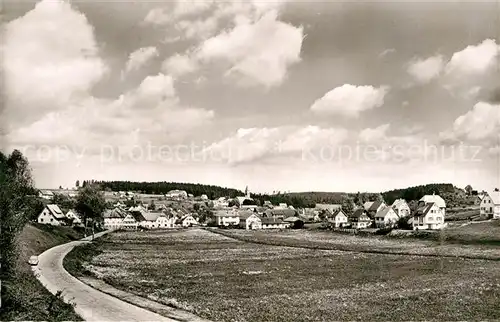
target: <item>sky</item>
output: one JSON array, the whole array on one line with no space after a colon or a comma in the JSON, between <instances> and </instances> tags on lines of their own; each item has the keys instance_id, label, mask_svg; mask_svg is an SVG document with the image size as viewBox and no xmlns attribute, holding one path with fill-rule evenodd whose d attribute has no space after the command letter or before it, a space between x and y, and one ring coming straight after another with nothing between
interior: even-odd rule
<instances>
[{"instance_id":1,"label":"sky","mask_svg":"<svg viewBox=\"0 0 500 322\"><path fill-rule=\"evenodd\" d=\"M288 191L382 191L429 183L452 183L460 187L470 184L479 191L500 187L500 2L333 1L318 2L237 0L217 1L77 1L47 0L36 2L8 1L3 4L1 71L4 82L0 118L0 148L7 152L17 148L28 156L38 188L72 187L77 180L177 181L220 185L259 192Z\"/></svg>"}]
</instances>

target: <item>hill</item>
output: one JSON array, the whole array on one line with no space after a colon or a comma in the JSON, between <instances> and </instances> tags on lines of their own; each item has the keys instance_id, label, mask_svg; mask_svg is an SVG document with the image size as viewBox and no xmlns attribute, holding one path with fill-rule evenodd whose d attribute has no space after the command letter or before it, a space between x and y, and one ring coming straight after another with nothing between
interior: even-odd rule
<instances>
[{"instance_id":1,"label":"hill","mask_svg":"<svg viewBox=\"0 0 500 322\"><path fill-rule=\"evenodd\" d=\"M112 191L116 192L121 191L129 191L140 192L146 194L165 194L172 190L185 190L188 194L192 194L195 196L206 195L211 199L213 199L226 196L235 197L239 195L243 195L242 191L235 189L211 185L189 183L167 182L142 182L120 181L95 181L92 183L99 185L104 190Z\"/></svg>"},{"instance_id":2,"label":"hill","mask_svg":"<svg viewBox=\"0 0 500 322\"><path fill-rule=\"evenodd\" d=\"M27 224L21 233L18 237L17 242L19 255L15 288L13 290L13 298L6 299L2 298L2 312L0 315L0 320L5 321L17 320L18 321L80 321L81 319L74 311L72 306L63 302L61 299L53 295L47 290L43 286L35 277L32 272L30 266L27 262L30 256L39 254L48 249L57 245L82 238L82 234L68 227L58 227L35 224Z\"/></svg>"}]
</instances>

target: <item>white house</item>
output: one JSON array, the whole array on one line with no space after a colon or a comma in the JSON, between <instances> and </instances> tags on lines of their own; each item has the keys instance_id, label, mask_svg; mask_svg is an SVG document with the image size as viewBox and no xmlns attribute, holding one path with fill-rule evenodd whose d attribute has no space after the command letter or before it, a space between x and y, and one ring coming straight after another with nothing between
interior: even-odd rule
<instances>
[{"instance_id":1,"label":"white house","mask_svg":"<svg viewBox=\"0 0 500 322\"><path fill-rule=\"evenodd\" d=\"M229 202L228 198L224 197L217 198L219 199L214 200L214 207L217 208L224 208L229 206Z\"/></svg>"},{"instance_id":2,"label":"white house","mask_svg":"<svg viewBox=\"0 0 500 322\"><path fill-rule=\"evenodd\" d=\"M364 208L360 208L360 209L355 210L352 215L351 214L348 218L353 228L358 229L363 229L369 227L371 224L371 220L367 213L367 212Z\"/></svg>"},{"instance_id":3,"label":"white house","mask_svg":"<svg viewBox=\"0 0 500 322\"><path fill-rule=\"evenodd\" d=\"M138 222L135 217L131 214L127 214L123 220L122 220L120 228L122 229L133 230L137 230L138 226Z\"/></svg>"},{"instance_id":4,"label":"white house","mask_svg":"<svg viewBox=\"0 0 500 322\"><path fill-rule=\"evenodd\" d=\"M500 219L500 191L495 191L484 194L480 204L480 214L481 218L486 219L492 218L496 219Z\"/></svg>"},{"instance_id":5,"label":"white house","mask_svg":"<svg viewBox=\"0 0 500 322\"><path fill-rule=\"evenodd\" d=\"M114 229L118 229L122 228L123 224L123 221L126 216L126 214L118 208L113 208L115 209L109 209L105 211L103 215L104 221L104 228L109 230Z\"/></svg>"},{"instance_id":6,"label":"white house","mask_svg":"<svg viewBox=\"0 0 500 322\"><path fill-rule=\"evenodd\" d=\"M180 190L172 190L165 194L165 197L173 199L184 199L188 198L188 195L186 191Z\"/></svg>"},{"instance_id":7,"label":"white house","mask_svg":"<svg viewBox=\"0 0 500 322\"><path fill-rule=\"evenodd\" d=\"M405 199L396 199L391 206L395 212L399 217L405 217L410 216L411 212L410 208Z\"/></svg>"},{"instance_id":8,"label":"white house","mask_svg":"<svg viewBox=\"0 0 500 322\"><path fill-rule=\"evenodd\" d=\"M67 225L68 223L68 219L64 213L61 210L58 205L52 204L46 206L44 206L46 207L42 210L37 219L37 222L41 224L47 224L57 226L63 225Z\"/></svg>"},{"instance_id":9,"label":"white house","mask_svg":"<svg viewBox=\"0 0 500 322\"><path fill-rule=\"evenodd\" d=\"M52 199L54 195L52 191L48 190L40 190L39 197L44 198L42 199L50 200Z\"/></svg>"},{"instance_id":10,"label":"white house","mask_svg":"<svg viewBox=\"0 0 500 322\"><path fill-rule=\"evenodd\" d=\"M399 217L395 211L392 207L386 207L378 211L375 215L375 224L377 227L381 227L394 226L397 222L399 218Z\"/></svg>"},{"instance_id":11,"label":"white house","mask_svg":"<svg viewBox=\"0 0 500 322\"><path fill-rule=\"evenodd\" d=\"M240 212L239 217L240 218L239 225L240 227L248 230L250 229L254 230L255 229L261 229L262 227L262 220L254 213L247 211L245 212Z\"/></svg>"},{"instance_id":12,"label":"white house","mask_svg":"<svg viewBox=\"0 0 500 322\"><path fill-rule=\"evenodd\" d=\"M142 219L138 224L139 228L140 227L151 229L174 228L175 219L167 217L164 213L160 212L145 212L140 215L142 215Z\"/></svg>"},{"instance_id":13,"label":"white house","mask_svg":"<svg viewBox=\"0 0 500 322\"><path fill-rule=\"evenodd\" d=\"M442 198L438 195L432 194L434 195L426 195L421 198L419 202L430 203L435 203L440 210L441 213L443 217L443 221L446 211L446 204L443 198Z\"/></svg>"},{"instance_id":14,"label":"white house","mask_svg":"<svg viewBox=\"0 0 500 322\"><path fill-rule=\"evenodd\" d=\"M206 194L202 194L200 198L202 199L200 200L208 200L209 199L207 195Z\"/></svg>"},{"instance_id":15,"label":"white house","mask_svg":"<svg viewBox=\"0 0 500 322\"><path fill-rule=\"evenodd\" d=\"M184 216L177 220L176 220L175 224L179 226L185 227L189 227L194 225L198 225L198 221L191 215L184 215Z\"/></svg>"},{"instance_id":16,"label":"white house","mask_svg":"<svg viewBox=\"0 0 500 322\"><path fill-rule=\"evenodd\" d=\"M420 201L419 206L415 212L413 216L412 225L414 230L425 229L441 229L445 227L444 220L444 212L439 205L442 205L434 202L430 202Z\"/></svg>"},{"instance_id":17,"label":"white house","mask_svg":"<svg viewBox=\"0 0 500 322\"><path fill-rule=\"evenodd\" d=\"M262 218L261 221L261 228L264 229L282 229L289 228L291 223L285 222L281 219L275 218Z\"/></svg>"},{"instance_id":18,"label":"white house","mask_svg":"<svg viewBox=\"0 0 500 322\"><path fill-rule=\"evenodd\" d=\"M343 209L338 209L334 211L333 215L329 218L329 222L335 227L342 227L347 225L348 223L348 218L346 214L341 210Z\"/></svg>"},{"instance_id":19,"label":"white house","mask_svg":"<svg viewBox=\"0 0 500 322\"><path fill-rule=\"evenodd\" d=\"M82 226L83 224L83 223L80 217L76 211L74 210L69 210L66 214L66 216L71 223L75 226Z\"/></svg>"},{"instance_id":20,"label":"white house","mask_svg":"<svg viewBox=\"0 0 500 322\"><path fill-rule=\"evenodd\" d=\"M219 226L225 226L238 225L240 220L239 215L235 210L231 209L232 210L222 210L215 212L214 216L216 221L216 225Z\"/></svg>"}]
</instances>

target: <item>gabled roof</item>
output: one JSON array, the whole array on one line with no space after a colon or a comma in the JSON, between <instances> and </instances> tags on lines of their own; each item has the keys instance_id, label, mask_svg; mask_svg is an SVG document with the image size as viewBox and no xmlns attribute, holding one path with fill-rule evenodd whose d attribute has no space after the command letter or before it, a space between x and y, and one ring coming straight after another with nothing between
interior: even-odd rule
<instances>
[{"instance_id":1,"label":"gabled roof","mask_svg":"<svg viewBox=\"0 0 500 322\"><path fill-rule=\"evenodd\" d=\"M408 205L405 199L396 199L391 206L392 207L398 207L405 204L408 206Z\"/></svg>"},{"instance_id":2,"label":"gabled roof","mask_svg":"<svg viewBox=\"0 0 500 322\"><path fill-rule=\"evenodd\" d=\"M368 216L365 209L363 208L357 208L349 217L349 218L354 219L358 219L363 215L364 215Z\"/></svg>"},{"instance_id":3,"label":"gabled roof","mask_svg":"<svg viewBox=\"0 0 500 322\"><path fill-rule=\"evenodd\" d=\"M238 212L238 213L240 220L245 220L249 218L250 216L254 215L258 218L260 219L260 217L253 212L249 211L242 211Z\"/></svg>"},{"instance_id":4,"label":"gabled roof","mask_svg":"<svg viewBox=\"0 0 500 322\"><path fill-rule=\"evenodd\" d=\"M123 218L127 215L118 208L113 208L115 209L109 209L104 212L103 217L106 218Z\"/></svg>"},{"instance_id":5,"label":"gabled roof","mask_svg":"<svg viewBox=\"0 0 500 322\"><path fill-rule=\"evenodd\" d=\"M62 219L66 218L65 214L62 212L58 205L54 204L50 204L45 207L50 211L50 212L54 218L58 219Z\"/></svg>"},{"instance_id":6,"label":"gabled roof","mask_svg":"<svg viewBox=\"0 0 500 322\"><path fill-rule=\"evenodd\" d=\"M492 202L496 205L500 205L500 191L492 191L494 192L489 192L488 194L492 200Z\"/></svg>"},{"instance_id":7,"label":"gabled roof","mask_svg":"<svg viewBox=\"0 0 500 322\"><path fill-rule=\"evenodd\" d=\"M421 198L420 201L422 201L426 203L434 203L440 208L446 208L446 204L443 198L442 198L438 195L432 194L434 195L426 195Z\"/></svg>"},{"instance_id":8,"label":"gabled roof","mask_svg":"<svg viewBox=\"0 0 500 322\"><path fill-rule=\"evenodd\" d=\"M417 208L415 212L414 216L423 216L427 215L427 214L435 204L436 203L431 202L429 203L427 203Z\"/></svg>"},{"instance_id":9,"label":"gabled roof","mask_svg":"<svg viewBox=\"0 0 500 322\"><path fill-rule=\"evenodd\" d=\"M374 202L368 201L369 202L365 202L363 205L363 208L368 211Z\"/></svg>"},{"instance_id":10,"label":"gabled roof","mask_svg":"<svg viewBox=\"0 0 500 322\"><path fill-rule=\"evenodd\" d=\"M160 212L143 212L142 215L146 221L155 221L160 217L165 217L166 219L166 215Z\"/></svg>"},{"instance_id":11,"label":"gabled roof","mask_svg":"<svg viewBox=\"0 0 500 322\"><path fill-rule=\"evenodd\" d=\"M343 209L337 209L332 215L332 216L334 219L337 215L342 214L345 216L348 216L341 210Z\"/></svg>"},{"instance_id":12,"label":"gabled roof","mask_svg":"<svg viewBox=\"0 0 500 322\"><path fill-rule=\"evenodd\" d=\"M385 204L383 201L376 201L372 203L368 210L369 211L377 211L379 207Z\"/></svg>"},{"instance_id":13,"label":"gabled roof","mask_svg":"<svg viewBox=\"0 0 500 322\"><path fill-rule=\"evenodd\" d=\"M388 213L392 211L393 212L395 213L393 209L390 207L386 207L382 209L376 213L375 217L378 218L385 218L385 217Z\"/></svg>"},{"instance_id":14,"label":"gabled roof","mask_svg":"<svg viewBox=\"0 0 500 322\"><path fill-rule=\"evenodd\" d=\"M333 212L333 211L341 208L341 204L327 204L317 203L315 208L321 210L328 210Z\"/></svg>"}]
</instances>

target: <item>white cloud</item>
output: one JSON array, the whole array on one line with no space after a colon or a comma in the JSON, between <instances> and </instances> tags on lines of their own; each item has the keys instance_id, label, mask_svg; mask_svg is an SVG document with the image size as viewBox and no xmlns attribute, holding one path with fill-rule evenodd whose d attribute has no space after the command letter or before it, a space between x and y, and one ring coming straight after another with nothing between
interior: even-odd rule
<instances>
[{"instance_id":1,"label":"white cloud","mask_svg":"<svg viewBox=\"0 0 500 322\"><path fill-rule=\"evenodd\" d=\"M162 65L162 70L175 77L177 77L194 72L199 69L199 65L197 61L192 57L187 54L175 54L164 61Z\"/></svg>"},{"instance_id":2,"label":"white cloud","mask_svg":"<svg viewBox=\"0 0 500 322\"><path fill-rule=\"evenodd\" d=\"M244 128L240 129L233 135L211 145L204 150L205 155L214 156L218 156L222 161L226 161L232 164L240 164L265 159L280 157L292 158L296 159L301 157L307 150L337 146L347 138L347 131L343 129L327 128L326 129L315 126L306 126L302 127L292 126L283 126L285 127L265 128Z\"/></svg>"},{"instance_id":3,"label":"white cloud","mask_svg":"<svg viewBox=\"0 0 500 322\"><path fill-rule=\"evenodd\" d=\"M147 63L152 59L159 56L159 53L156 47L152 46L140 48L131 53L125 67L125 72L129 72L137 70Z\"/></svg>"},{"instance_id":4,"label":"white cloud","mask_svg":"<svg viewBox=\"0 0 500 322\"><path fill-rule=\"evenodd\" d=\"M390 54L395 53L396 51L396 49L392 48L388 48L390 49L387 49L381 52L378 56L379 58L383 58Z\"/></svg>"},{"instance_id":5,"label":"white cloud","mask_svg":"<svg viewBox=\"0 0 500 322\"><path fill-rule=\"evenodd\" d=\"M290 66L300 61L300 54L303 37L303 27L295 27L277 20L277 14L274 10L266 14L259 20L254 23L248 21L242 21L233 29L206 40L199 48L198 57L204 62L219 60L229 63L229 68L225 75L242 77L244 82L251 85L260 84L269 87L280 85L286 77L287 71Z\"/></svg>"},{"instance_id":6,"label":"white cloud","mask_svg":"<svg viewBox=\"0 0 500 322\"><path fill-rule=\"evenodd\" d=\"M311 107L311 110L318 113L333 114L338 114L353 117L358 117L361 112L383 106L385 96L390 88L386 86L382 86L378 88L371 86L358 86L347 84L342 85L342 86L335 88L327 93L321 98L316 100Z\"/></svg>"},{"instance_id":7,"label":"white cloud","mask_svg":"<svg viewBox=\"0 0 500 322\"><path fill-rule=\"evenodd\" d=\"M374 142L381 141L387 138L387 132L390 126L390 124L384 124L374 128L367 128L362 130L359 134L359 139L364 142Z\"/></svg>"},{"instance_id":8,"label":"white cloud","mask_svg":"<svg viewBox=\"0 0 500 322\"><path fill-rule=\"evenodd\" d=\"M149 11L144 20L144 23L148 24L159 25L163 25L168 24L180 18L186 17L202 13L210 8L214 3L214 1L206 0L201 1L197 0L177 0L166 8L155 8Z\"/></svg>"},{"instance_id":9,"label":"white cloud","mask_svg":"<svg viewBox=\"0 0 500 322\"><path fill-rule=\"evenodd\" d=\"M205 39L213 35L216 31L218 25L216 17L210 17L205 19L200 19L192 21L193 20L182 20L175 24L175 28L183 33L184 38L188 39L197 38L201 39Z\"/></svg>"},{"instance_id":10,"label":"white cloud","mask_svg":"<svg viewBox=\"0 0 500 322\"><path fill-rule=\"evenodd\" d=\"M498 64L497 58L500 52L500 48L493 39L487 39L477 45L470 45L461 51L454 53L450 60L446 66L445 70L447 74L453 74L457 77L461 77L469 75L482 74L486 72L491 68Z\"/></svg>"},{"instance_id":11,"label":"white cloud","mask_svg":"<svg viewBox=\"0 0 500 322\"><path fill-rule=\"evenodd\" d=\"M452 129L441 133L441 138L448 141L460 141L481 143L482 145L491 146L498 143L500 139L500 104L492 104L484 102L480 102L475 104L472 110L463 115L459 116L455 121Z\"/></svg>"},{"instance_id":12,"label":"white cloud","mask_svg":"<svg viewBox=\"0 0 500 322\"><path fill-rule=\"evenodd\" d=\"M3 35L2 62L4 73L7 113L6 117L11 125L17 122L30 122L46 113L63 108L72 102L86 96L92 88L109 69L100 58L92 27L84 15L73 9L70 4L60 1L44 0L23 16L6 24Z\"/></svg>"},{"instance_id":13,"label":"white cloud","mask_svg":"<svg viewBox=\"0 0 500 322\"><path fill-rule=\"evenodd\" d=\"M422 60L421 58L410 63L407 70L409 74L415 78L419 83L427 83L439 76L443 68L444 62L443 56L439 55Z\"/></svg>"}]
</instances>

